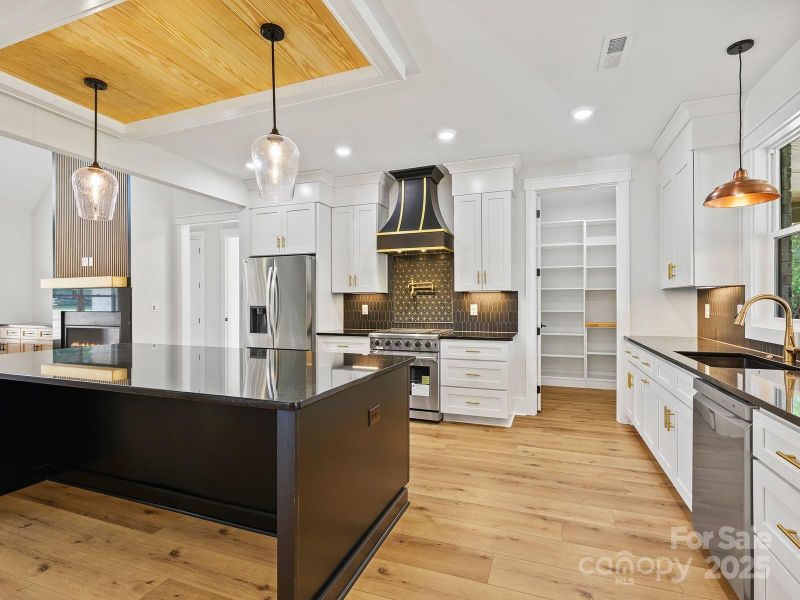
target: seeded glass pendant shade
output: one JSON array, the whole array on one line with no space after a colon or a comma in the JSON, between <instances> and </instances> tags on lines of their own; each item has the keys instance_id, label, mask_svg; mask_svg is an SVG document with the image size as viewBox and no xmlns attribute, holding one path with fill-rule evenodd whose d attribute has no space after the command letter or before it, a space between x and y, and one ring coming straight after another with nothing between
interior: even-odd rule
<instances>
[{"instance_id":1,"label":"seeded glass pendant shade","mask_svg":"<svg viewBox=\"0 0 800 600\"><path fill-rule=\"evenodd\" d=\"M749 39L736 42L727 48L727 54L732 55L737 55L739 60L739 154L740 160L739 169L735 172L732 180L717 187L708 195L704 202L704 206L714 208L729 208L755 205L780 199L780 193L775 187L763 180L750 178L747 172L742 166L742 53L746 52L754 46L754 41Z\"/></svg>"},{"instance_id":2,"label":"seeded glass pendant shade","mask_svg":"<svg viewBox=\"0 0 800 600\"><path fill-rule=\"evenodd\" d=\"M97 161L97 139L98 91L107 89L107 84L99 79L87 78L83 81L87 86L94 89L94 160L90 166L77 169L72 175L71 180L79 217L86 220L105 221L113 219L119 188L118 181L112 173L101 168Z\"/></svg>"},{"instance_id":3,"label":"seeded glass pendant shade","mask_svg":"<svg viewBox=\"0 0 800 600\"><path fill-rule=\"evenodd\" d=\"M256 139L253 143L251 149L252 161L261 198L274 201L290 199L292 196L299 167L300 152L296 144L290 139L280 134L277 128L275 66L275 43L284 39L285 35L283 30L280 26L270 23L261 25L261 35L271 42L272 86L273 120L273 128L271 132Z\"/></svg>"}]
</instances>

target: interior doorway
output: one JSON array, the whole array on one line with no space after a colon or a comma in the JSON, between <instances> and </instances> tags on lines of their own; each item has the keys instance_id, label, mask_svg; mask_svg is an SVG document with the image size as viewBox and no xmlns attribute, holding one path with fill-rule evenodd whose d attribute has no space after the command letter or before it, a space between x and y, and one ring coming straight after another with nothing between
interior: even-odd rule
<instances>
[{"instance_id":1,"label":"interior doorway","mask_svg":"<svg viewBox=\"0 0 800 600\"><path fill-rule=\"evenodd\" d=\"M191 232L189 245L190 257L189 263L190 279L189 310L191 327L190 332L190 344L194 346L206 346L206 304L205 300L206 290L205 278L206 272L205 232L197 232Z\"/></svg>"},{"instance_id":2,"label":"interior doorway","mask_svg":"<svg viewBox=\"0 0 800 600\"><path fill-rule=\"evenodd\" d=\"M239 268L240 262L240 241L238 229L225 229L221 231L222 299L223 333L223 343L224 347L236 348L240 347L240 272Z\"/></svg>"}]
</instances>

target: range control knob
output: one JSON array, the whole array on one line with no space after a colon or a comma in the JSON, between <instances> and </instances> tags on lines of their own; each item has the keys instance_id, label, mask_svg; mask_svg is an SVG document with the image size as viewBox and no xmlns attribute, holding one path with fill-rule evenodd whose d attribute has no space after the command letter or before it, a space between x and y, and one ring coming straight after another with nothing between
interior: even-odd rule
<instances>
[{"instance_id":1,"label":"range control knob","mask_svg":"<svg viewBox=\"0 0 800 600\"><path fill-rule=\"evenodd\" d=\"M430 349L432 345L430 341L426 341L425 343L425 347L429 349Z\"/></svg>"},{"instance_id":2,"label":"range control knob","mask_svg":"<svg viewBox=\"0 0 800 600\"><path fill-rule=\"evenodd\" d=\"M400 347L401 346L401 342L402 341L398 340L394 342L394 344L396 347Z\"/></svg>"},{"instance_id":3,"label":"range control knob","mask_svg":"<svg viewBox=\"0 0 800 600\"><path fill-rule=\"evenodd\" d=\"M393 343L389 340L388 339L385 343L386 348L387 347L390 347L392 344Z\"/></svg>"},{"instance_id":4,"label":"range control knob","mask_svg":"<svg viewBox=\"0 0 800 600\"><path fill-rule=\"evenodd\" d=\"M422 344L420 341L416 341L418 342L415 342L415 347L417 348L421 348Z\"/></svg>"},{"instance_id":5,"label":"range control knob","mask_svg":"<svg viewBox=\"0 0 800 600\"><path fill-rule=\"evenodd\" d=\"M406 341L405 344L405 346L410 348L412 344L411 341Z\"/></svg>"}]
</instances>

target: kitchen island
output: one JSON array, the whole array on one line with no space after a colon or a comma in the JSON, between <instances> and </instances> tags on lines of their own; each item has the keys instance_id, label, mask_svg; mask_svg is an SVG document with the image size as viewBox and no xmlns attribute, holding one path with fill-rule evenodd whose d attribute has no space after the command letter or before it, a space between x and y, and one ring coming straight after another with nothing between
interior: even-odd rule
<instances>
[{"instance_id":1,"label":"kitchen island","mask_svg":"<svg viewBox=\"0 0 800 600\"><path fill-rule=\"evenodd\" d=\"M395 356L330 355L310 352L122 344L84 348L70 348L0 357L0 495L46 480L77 486L276 536L278 548L278 600L342 597L408 505L406 486L409 478L408 366L412 359ZM348 370L347 383L334 376L336 369Z\"/></svg>"}]
</instances>

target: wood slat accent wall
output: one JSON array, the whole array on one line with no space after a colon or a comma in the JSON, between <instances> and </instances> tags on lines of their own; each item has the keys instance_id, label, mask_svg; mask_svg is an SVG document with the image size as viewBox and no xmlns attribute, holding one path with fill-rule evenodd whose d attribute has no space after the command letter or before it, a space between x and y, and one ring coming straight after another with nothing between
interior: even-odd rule
<instances>
[{"instance_id":1,"label":"wood slat accent wall","mask_svg":"<svg viewBox=\"0 0 800 600\"><path fill-rule=\"evenodd\" d=\"M89 162L54 153L55 226L54 239L54 278L73 277L113 276L130 277L130 176L123 172L111 169L120 184L118 197L114 218L108 222L98 222L83 220L78 215L71 184L72 173L78 168L88 166ZM87 267L80 266L84 256L93 256L93 266Z\"/></svg>"}]
</instances>

